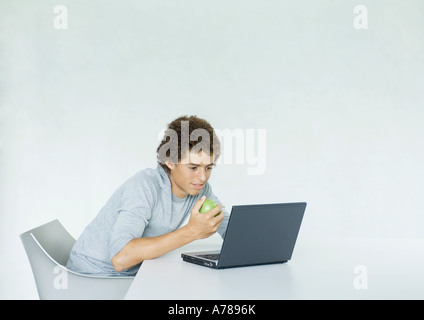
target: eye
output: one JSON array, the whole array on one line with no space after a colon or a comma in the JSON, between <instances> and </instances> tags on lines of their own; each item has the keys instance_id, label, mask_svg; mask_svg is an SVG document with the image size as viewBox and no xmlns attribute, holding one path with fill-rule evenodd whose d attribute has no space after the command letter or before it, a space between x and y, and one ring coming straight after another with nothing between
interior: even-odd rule
<instances>
[{"instance_id":1,"label":"eye","mask_svg":"<svg viewBox=\"0 0 424 320\"><path fill-rule=\"evenodd\" d=\"M190 170L194 170L198 167L189 167Z\"/></svg>"},{"instance_id":2,"label":"eye","mask_svg":"<svg viewBox=\"0 0 424 320\"><path fill-rule=\"evenodd\" d=\"M206 170L212 170L214 168L211 166L206 168L208 169Z\"/></svg>"}]
</instances>

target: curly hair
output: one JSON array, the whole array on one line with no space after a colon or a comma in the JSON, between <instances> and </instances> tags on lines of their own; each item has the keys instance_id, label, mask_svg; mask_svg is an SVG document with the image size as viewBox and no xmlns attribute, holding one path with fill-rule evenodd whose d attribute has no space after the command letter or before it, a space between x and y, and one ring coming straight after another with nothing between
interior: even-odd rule
<instances>
[{"instance_id":1,"label":"curly hair","mask_svg":"<svg viewBox=\"0 0 424 320\"><path fill-rule=\"evenodd\" d=\"M215 161L217 160L220 154L220 142L211 124L207 121L194 115L189 116L185 115L179 117L168 124L168 126L160 143L157 149L157 156L158 164L162 166L169 173L169 169L166 165L166 161L177 163L185 156L187 151L204 151L213 156Z\"/></svg>"}]
</instances>

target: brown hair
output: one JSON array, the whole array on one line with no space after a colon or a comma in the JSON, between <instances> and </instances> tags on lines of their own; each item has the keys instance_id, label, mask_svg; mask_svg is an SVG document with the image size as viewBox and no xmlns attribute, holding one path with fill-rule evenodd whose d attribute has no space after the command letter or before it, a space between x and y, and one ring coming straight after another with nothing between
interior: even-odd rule
<instances>
[{"instance_id":1,"label":"brown hair","mask_svg":"<svg viewBox=\"0 0 424 320\"><path fill-rule=\"evenodd\" d=\"M214 156L214 161L220 156L220 142L213 128L209 122L194 115L190 116L184 115L186 116L181 116L169 123L162 139L157 149L157 158L158 162L168 173L169 169L166 165L166 161L170 161L177 164L185 155L187 151L191 151L193 149L199 151L205 151Z\"/></svg>"}]
</instances>

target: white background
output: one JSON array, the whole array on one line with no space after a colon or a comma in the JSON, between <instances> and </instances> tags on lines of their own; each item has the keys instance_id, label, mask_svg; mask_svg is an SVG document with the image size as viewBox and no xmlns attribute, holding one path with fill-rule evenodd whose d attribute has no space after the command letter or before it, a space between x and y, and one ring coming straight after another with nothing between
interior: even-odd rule
<instances>
[{"instance_id":1,"label":"white background","mask_svg":"<svg viewBox=\"0 0 424 320\"><path fill-rule=\"evenodd\" d=\"M229 210L234 204L304 201L309 202L300 236L309 237L327 236L424 238L423 167L424 65L424 4L421 0L343 1L320 0L280 1L157 1L22 1L0 0L0 299L38 298L31 270L19 237L20 233L57 218L76 238L95 216L115 189L133 174L147 167L155 167L159 132L173 119L184 114L196 114L220 129L266 129L266 172L260 176L247 175L248 164L222 164L216 168L210 181L216 194ZM368 10L368 30L355 30L353 7L364 3ZM65 5L68 10L68 30L56 30L53 26L55 5Z\"/></svg>"}]
</instances>

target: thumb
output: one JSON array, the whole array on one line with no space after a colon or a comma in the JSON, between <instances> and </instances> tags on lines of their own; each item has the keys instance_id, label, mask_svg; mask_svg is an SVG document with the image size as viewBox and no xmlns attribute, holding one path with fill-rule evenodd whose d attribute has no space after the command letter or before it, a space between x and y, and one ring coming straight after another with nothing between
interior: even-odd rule
<instances>
[{"instance_id":1,"label":"thumb","mask_svg":"<svg viewBox=\"0 0 424 320\"><path fill-rule=\"evenodd\" d=\"M199 198L193 207L193 209L195 212L199 212L200 209L203 203L206 199L206 198L204 195L200 198Z\"/></svg>"}]
</instances>

